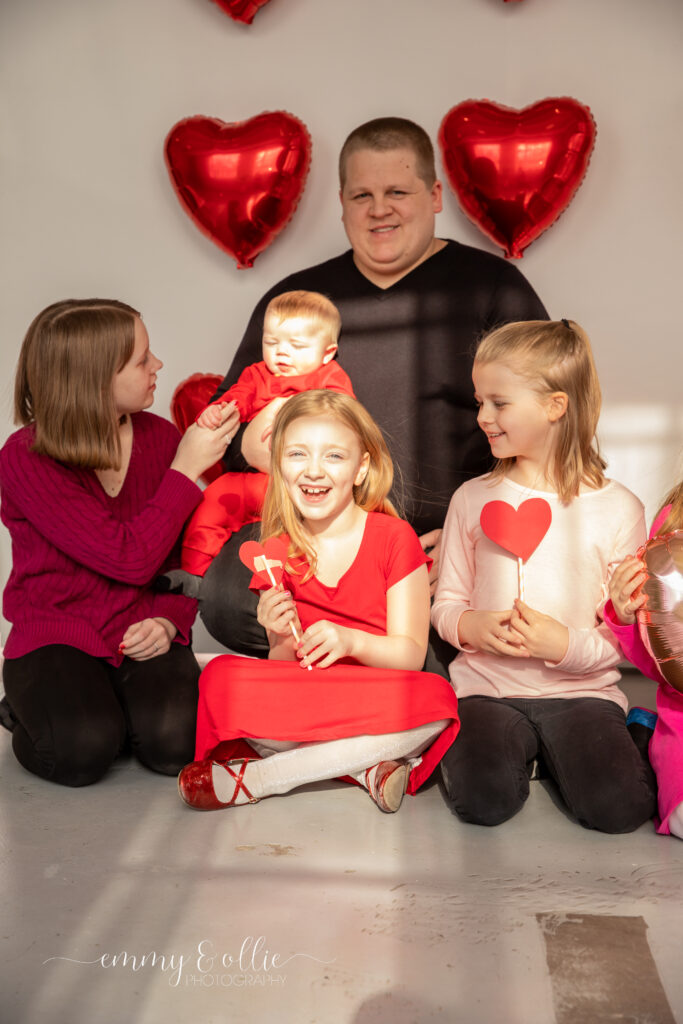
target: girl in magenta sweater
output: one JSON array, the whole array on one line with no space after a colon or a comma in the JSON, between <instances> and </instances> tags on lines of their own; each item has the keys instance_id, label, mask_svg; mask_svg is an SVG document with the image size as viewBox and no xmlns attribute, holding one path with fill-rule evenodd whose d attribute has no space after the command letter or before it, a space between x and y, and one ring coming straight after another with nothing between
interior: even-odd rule
<instances>
[{"instance_id":1,"label":"girl in magenta sweater","mask_svg":"<svg viewBox=\"0 0 683 1024\"><path fill-rule=\"evenodd\" d=\"M46 309L32 322L21 349L15 383L15 422L22 424L0 451L0 514L12 540L12 569L4 594L3 613L12 625L4 650L3 675L15 756L29 772L74 787L98 781L128 742L135 756L150 769L174 775L193 751L199 670L189 645L196 604L181 595L155 594L150 582L167 565L184 523L202 496L195 480L221 456L238 425L236 412L217 432L191 426L181 440L171 423L144 411L153 404L156 376L162 364L150 350L147 332L137 311L120 302L96 299L59 301Z\"/></svg>"}]
</instances>

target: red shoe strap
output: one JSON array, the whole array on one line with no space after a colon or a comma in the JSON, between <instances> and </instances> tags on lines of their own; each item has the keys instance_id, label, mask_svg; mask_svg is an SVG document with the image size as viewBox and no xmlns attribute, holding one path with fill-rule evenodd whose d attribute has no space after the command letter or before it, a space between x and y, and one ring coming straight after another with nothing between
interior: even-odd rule
<instances>
[{"instance_id":1,"label":"red shoe strap","mask_svg":"<svg viewBox=\"0 0 683 1024\"><path fill-rule=\"evenodd\" d=\"M241 767L238 775L233 772L229 763L223 765L235 782L235 786L232 798L229 802L228 806L234 805L236 799L240 791L244 792L250 802L254 801L254 797L246 786L243 780L247 765L249 762L248 758L241 761Z\"/></svg>"}]
</instances>

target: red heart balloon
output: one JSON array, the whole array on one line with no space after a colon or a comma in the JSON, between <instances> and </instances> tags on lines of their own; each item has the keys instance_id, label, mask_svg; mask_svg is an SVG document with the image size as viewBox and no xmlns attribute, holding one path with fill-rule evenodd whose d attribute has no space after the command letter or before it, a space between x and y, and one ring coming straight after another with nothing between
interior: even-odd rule
<instances>
[{"instance_id":1,"label":"red heart balloon","mask_svg":"<svg viewBox=\"0 0 683 1024\"><path fill-rule=\"evenodd\" d=\"M239 548L239 557L243 564L252 571L257 579L268 587L273 587L273 580L264 565L262 559L266 561L276 585L281 582L287 560L288 548L286 543L278 538L270 538L262 545L255 541L244 542Z\"/></svg>"},{"instance_id":2,"label":"red heart balloon","mask_svg":"<svg viewBox=\"0 0 683 1024\"><path fill-rule=\"evenodd\" d=\"M548 98L519 111L488 101L465 101L452 108L442 121L439 132L439 142L448 179L467 215L510 257L521 257L525 248L553 223L568 205L584 177L595 140L596 126L589 108L570 98Z\"/></svg>"},{"instance_id":3,"label":"red heart balloon","mask_svg":"<svg viewBox=\"0 0 683 1024\"><path fill-rule=\"evenodd\" d=\"M176 388L172 396L170 405L171 417L178 430L182 433L194 422L199 414L207 405L223 379L219 374L211 374L195 373L180 383ZM224 473L222 463L218 462L203 473L202 478L206 483L210 483Z\"/></svg>"},{"instance_id":4,"label":"red heart balloon","mask_svg":"<svg viewBox=\"0 0 683 1024\"><path fill-rule=\"evenodd\" d=\"M294 116L283 111L262 113L246 121L231 123L199 116L183 119L172 128L165 141L165 158L170 177L182 206L201 230L236 259L239 268L252 267L254 258L267 247L290 220L302 194L310 164L311 141L306 126Z\"/></svg>"},{"instance_id":5,"label":"red heart balloon","mask_svg":"<svg viewBox=\"0 0 683 1024\"><path fill-rule=\"evenodd\" d=\"M251 24L255 15L269 0L215 0L213 1L235 20L248 24Z\"/></svg>"},{"instance_id":6,"label":"red heart balloon","mask_svg":"<svg viewBox=\"0 0 683 1024\"><path fill-rule=\"evenodd\" d=\"M637 614L641 636L645 644L658 664L663 676L674 688L683 694L683 529L651 539L637 555L644 561L648 576L641 589L647 594L647 603Z\"/></svg>"},{"instance_id":7,"label":"red heart balloon","mask_svg":"<svg viewBox=\"0 0 683 1024\"><path fill-rule=\"evenodd\" d=\"M484 505L480 515L480 525L485 535L494 542L525 562L540 543L547 532L552 520L552 511L548 502L541 498L531 498L521 503L517 509L503 501L491 501Z\"/></svg>"}]
</instances>

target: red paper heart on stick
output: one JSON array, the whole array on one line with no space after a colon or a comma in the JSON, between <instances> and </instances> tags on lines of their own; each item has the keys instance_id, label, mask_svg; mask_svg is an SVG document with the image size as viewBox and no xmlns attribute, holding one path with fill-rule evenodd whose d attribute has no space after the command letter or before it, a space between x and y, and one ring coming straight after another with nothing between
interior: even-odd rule
<instances>
[{"instance_id":1,"label":"red paper heart on stick","mask_svg":"<svg viewBox=\"0 0 683 1024\"><path fill-rule=\"evenodd\" d=\"M286 543L278 538L270 538L262 545L256 541L247 541L240 546L239 557L245 566L253 572L256 578L268 588L277 585L281 582L287 559L288 548Z\"/></svg>"},{"instance_id":2,"label":"red paper heart on stick","mask_svg":"<svg viewBox=\"0 0 683 1024\"><path fill-rule=\"evenodd\" d=\"M568 205L584 177L595 140L596 126L589 108L570 98L548 98L519 111L490 101L468 100L453 107L442 121L438 138L448 179L467 215L510 257L521 257L525 248L553 223Z\"/></svg>"},{"instance_id":3,"label":"red paper heart on stick","mask_svg":"<svg viewBox=\"0 0 683 1024\"><path fill-rule=\"evenodd\" d=\"M683 529L651 539L638 554L645 564L648 576L641 589L647 594L647 603L637 614L641 637L657 662L664 678L677 690L683 694Z\"/></svg>"},{"instance_id":4,"label":"red paper heart on stick","mask_svg":"<svg viewBox=\"0 0 683 1024\"><path fill-rule=\"evenodd\" d=\"M251 24L255 15L269 0L213 0L217 5L235 20L247 24Z\"/></svg>"},{"instance_id":5,"label":"red paper heart on stick","mask_svg":"<svg viewBox=\"0 0 683 1024\"><path fill-rule=\"evenodd\" d=\"M497 500L485 503L480 515L480 524L483 531L488 538L525 562L538 546L548 530L552 519L552 511L548 502L541 498L531 498L521 503L517 509L506 502Z\"/></svg>"},{"instance_id":6,"label":"red paper heart on stick","mask_svg":"<svg viewBox=\"0 0 683 1024\"><path fill-rule=\"evenodd\" d=\"M181 204L198 227L236 260L239 268L251 267L257 255L269 245L290 220L302 194L310 164L311 140L306 126L294 116L283 111L263 113L243 122L227 123L218 119L199 116L183 119L172 128L165 141L165 158L170 177Z\"/></svg>"}]
</instances>

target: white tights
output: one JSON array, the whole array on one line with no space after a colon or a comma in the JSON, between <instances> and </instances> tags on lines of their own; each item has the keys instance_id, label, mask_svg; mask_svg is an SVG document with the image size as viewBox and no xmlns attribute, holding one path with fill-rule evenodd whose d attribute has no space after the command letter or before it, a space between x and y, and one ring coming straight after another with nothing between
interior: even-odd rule
<instances>
[{"instance_id":1,"label":"white tights","mask_svg":"<svg viewBox=\"0 0 683 1024\"><path fill-rule=\"evenodd\" d=\"M674 809L669 818L669 827L671 834L683 840L683 802Z\"/></svg>"},{"instance_id":2,"label":"white tights","mask_svg":"<svg viewBox=\"0 0 683 1024\"><path fill-rule=\"evenodd\" d=\"M296 743L265 740L249 740L251 744L264 760L249 762L244 777L245 784L255 798L287 793L292 789L313 782L348 775L365 785L365 770L381 761L417 758L446 727L449 720L442 720L393 734L365 735L322 742ZM214 789L218 799L225 802L231 799L234 786L233 780L222 766L214 766L213 773Z\"/></svg>"}]
</instances>

